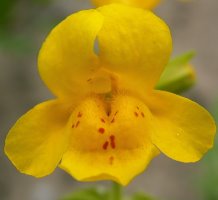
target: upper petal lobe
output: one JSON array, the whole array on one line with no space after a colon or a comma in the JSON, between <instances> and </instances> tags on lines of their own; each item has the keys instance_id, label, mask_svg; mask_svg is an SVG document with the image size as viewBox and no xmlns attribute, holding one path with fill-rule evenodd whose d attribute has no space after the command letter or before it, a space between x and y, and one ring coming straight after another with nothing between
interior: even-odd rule
<instances>
[{"instance_id":1,"label":"upper petal lobe","mask_svg":"<svg viewBox=\"0 0 218 200\"><path fill-rule=\"evenodd\" d=\"M171 35L168 26L159 18L150 11L117 4L111 4L111 5L98 8L99 12L104 16L104 22L102 27L98 34L98 38L100 50L99 54L101 65L117 74L120 86L134 91L139 90L143 91L143 93L147 90L153 89L157 82L170 56L172 48L172 44Z\"/></svg>"},{"instance_id":2,"label":"upper petal lobe","mask_svg":"<svg viewBox=\"0 0 218 200\"><path fill-rule=\"evenodd\" d=\"M103 16L98 12L94 10L88 10L79 12L68 17L52 30L45 41L40 51L38 61L38 65L40 74L43 80L51 91L58 97L70 96L72 97L77 96L81 96L87 93L87 91L90 92L89 83L88 81L90 78L96 71L99 67L98 63L98 59L93 50L95 40L96 36L102 25L103 21Z\"/></svg>"}]
</instances>

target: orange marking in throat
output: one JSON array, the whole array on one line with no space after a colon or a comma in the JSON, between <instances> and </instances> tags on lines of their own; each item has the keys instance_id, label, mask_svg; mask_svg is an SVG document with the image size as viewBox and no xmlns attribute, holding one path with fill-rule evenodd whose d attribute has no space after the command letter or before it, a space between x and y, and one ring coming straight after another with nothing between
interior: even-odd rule
<instances>
[{"instance_id":1,"label":"orange marking in throat","mask_svg":"<svg viewBox=\"0 0 218 200\"><path fill-rule=\"evenodd\" d=\"M100 118L101 122L105 123L105 121L102 117L101 120Z\"/></svg>"},{"instance_id":2,"label":"orange marking in throat","mask_svg":"<svg viewBox=\"0 0 218 200\"><path fill-rule=\"evenodd\" d=\"M109 159L109 164L112 165L113 165L114 161L114 157L112 156L110 156Z\"/></svg>"},{"instance_id":3,"label":"orange marking in throat","mask_svg":"<svg viewBox=\"0 0 218 200\"><path fill-rule=\"evenodd\" d=\"M81 121L77 121L76 125L74 126L77 128L79 126L80 122Z\"/></svg>"},{"instance_id":4,"label":"orange marking in throat","mask_svg":"<svg viewBox=\"0 0 218 200\"><path fill-rule=\"evenodd\" d=\"M99 133L103 134L105 131L105 129L103 128L99 128L98 131Z\"/></svg>"},{"instance_id":5,"label":"orange marking in throat","mask_svg":"<svg viewBox=\"0 0 218 200\"><path fill-rule=\"evenodd\" d=\"M80 111L77 116L78 118L82 117L82 113Z\"/></svg>"},{"instance_id":6,"label":"orange marking in throat","mask_svg":"<svg viewBox=\"0 0 218 200\"><path fill-rule=\"evenodd\" d=\"M136 112L134 112L134 114L137 118L138 117L138 113Z\"/></svg>"},{"instance_id":7,"label":"orange marking in throat","mask_svg":"<svg viewBox=\"0 0 218 200\"><path fill-rule=\"evenodd\" d=\"M112 148L115 149L116 147L115 141L115 137L116 136L112 135L110 137L110 143Z\"/></svg>"},{"instance_id":8,"label":"orange marking in throat","mask_svg":"<svg viewBox=\"0 0 218 200\"><path fill-rule=\"evenodd\" d=\"M115 118L114 117L111 121L111 123L114 123L115 122Z\"/></svg>"},{"instance_id":9,"label":"orange marking in throat","mask_svg":"<svg viewBox=\"0 0 218 200\"><path fill-rule=\"evenodd\" d=\"M103 149L106 150L107 150L109 143L107 140L103 145Z\"/></svg>"},{"instance_id":10,"label":"orange marking in throat","mask_svg":"<svg viewBox=\"0 0 218 200\"><path fill-rule=\"evenodd\" d=\"M141 112L141 116L144 118L145 117L143 112Z\"/></svg>"}]
</instances>

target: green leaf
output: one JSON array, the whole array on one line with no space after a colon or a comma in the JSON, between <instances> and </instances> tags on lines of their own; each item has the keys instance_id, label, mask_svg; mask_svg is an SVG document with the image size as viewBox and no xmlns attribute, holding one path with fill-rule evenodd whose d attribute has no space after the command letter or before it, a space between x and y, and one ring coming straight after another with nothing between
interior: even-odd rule
<instances>
[{"instance_id":1,"label":"green leaf","mask_svg":"<svg viewBox=\"0 0 218 200\"><path fill-rule=\"evenodd\" d=\"M80 189L79 191L75 191L75 192L61 199L62 200L107 200L109 196L109 195L105 190L98 188L88 188L84 189Z\"/></svg>"},{"instance_id":2,"label":"green leaf","mask_svg":"<svg viewBox=\"0 0 218 200\"><path fill-rule=\"evenodd\" d=\"M170 92L177 93L177 94L182 92L190 88L195 82L195 72L193 68L189 63L192 58L194 57L195 53L193 52L190 52L183 54L175 58L168 63L156 87L156 89L169 91Z\"/></svg>"},{"instance_id":3,"label":"green leaf","mask_svg":"<svg viewBox=\"0 0 218 200\"><path fill-rule=\"evenodd\" d=\"M195 52L191 51L189 52L187 52L178 56L171 60L170 61L168 64L168 66L173 65L171 66L176 66L188 64L188 62L189 62L194 58L195 54Z\"/></svg>"},{"instance_id":4,"label":"green leaf","mask_svg":"<svg viewBox=\"0 0 218 200\"><path fill-rule=\"evenodd\" d=\"M142 193L135 193L132 198L132 200L155 200L153 198L149 196Z\"/></svg>"}]
</instances>

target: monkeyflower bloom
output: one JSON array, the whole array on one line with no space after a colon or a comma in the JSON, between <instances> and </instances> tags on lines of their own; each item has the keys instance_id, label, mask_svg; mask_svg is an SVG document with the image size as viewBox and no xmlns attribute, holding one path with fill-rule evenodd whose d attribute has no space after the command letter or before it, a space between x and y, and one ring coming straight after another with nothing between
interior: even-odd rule
<instances>
[{"instance_id":1,"label":"monkeyflower bloom","mask_svg":"<svg viewBox=\"0 0 218 200\"><path fill-rule=\"evenodd\" d=\"M92 0L93 4L97 6L102 6L107 4L116 3L126 4L126 5L138 7L146 9L151 9L155 7L159 4L161 0Z\"/></svg>"},{"instance_id":2,"label":"monkeyflower bloom","mask_svg":"<svg viewBox=\"0 0 218 200\"><path fill-rule=\"evenodd\" d=\"M38 177L42 177L52 173L57 166L63 169L79 181L113 180L123 185L128 184L131 179L145 170L150 161L161 152L175 160L183 162L196 162L212 147L215 131L215 124L209 113L199 105L187 99L168 92L155 90L155 86L171 54L172 44L170 32L166 24L150 11L117 4L112 4L93 10L87 10L79 12L70 16L54 28L45 41L39 54L38 62L40 75L48 87L57 98L38 105L22 116L11 129L6 139L5 152L17 169L23 173Z\"/></svg>"}]
</instances>

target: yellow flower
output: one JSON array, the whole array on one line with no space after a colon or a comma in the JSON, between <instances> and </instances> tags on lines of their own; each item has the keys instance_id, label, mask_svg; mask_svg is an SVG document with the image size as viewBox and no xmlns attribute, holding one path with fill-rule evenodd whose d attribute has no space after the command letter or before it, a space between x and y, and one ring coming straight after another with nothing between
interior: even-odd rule
<instances>
[{"instance_id":1,"label":"yellow flower","mask_svg":"<svg viewBox=\"0 0 218 200\"><path fill-rule=\"evenodd\" d=\"M183 162L194 162L199 160L213 145L215 126L213 119L207 111L197 104L187 99L168 92L153 90L170 56L172 45L170 32L166 24L151 12L142 9L112 4L93 10L88 10L79 12L70 16L53 29L47 38L40 52L38 61L40 74L47 86L56 95L56 99L39 104L20 118L12 128L6 138L5 151L8 157L21 172L37 177L41 177L50 174L58 166L66 171L78 180L82 181L105 180L113 180L125 185L134 177L145 170L152 158L159 154L159 150L172 159Z\"/></svg>"},{"instance_id":2,"label":"yellow flower","mask_svg":"<svg viewBox=\"0 0 218 200\"><path fill-rule=\"evenodd\" d=\"M116 3L120 3L132 6L148 9L151 9L155 7L159 4L161 0L92 0L93 4L97 6L102 6L107 4Z\"/></svg>"}]
</instances>

